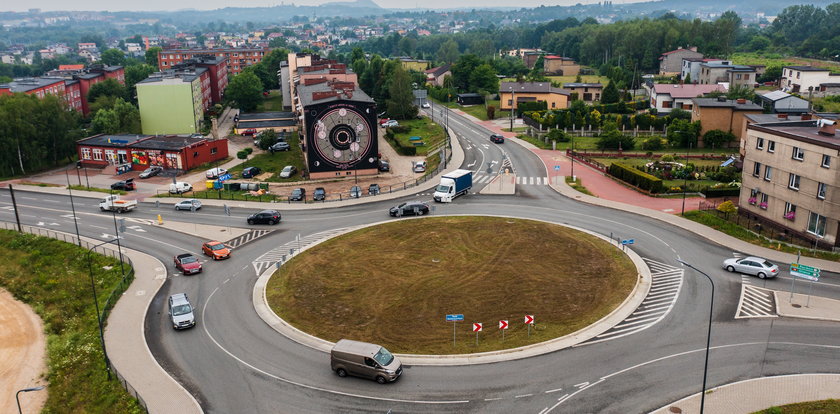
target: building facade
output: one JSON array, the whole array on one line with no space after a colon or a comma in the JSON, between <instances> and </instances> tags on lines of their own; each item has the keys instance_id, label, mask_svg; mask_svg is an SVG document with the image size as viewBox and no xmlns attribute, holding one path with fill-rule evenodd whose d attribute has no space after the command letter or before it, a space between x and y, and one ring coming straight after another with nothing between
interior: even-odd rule
<instances>
[{"instance_id":1,"label":"building facade","mask_svg":"<svg viewBox=\"0 0 840 414\"><path fill-rule=\"evenodd\" d=\"M660 64L659 74L665 76L679 75L682 69L683 59L690 58L703 58L704 54L697 52L697 47L692 47L688 49L681 48L663 53L659 58Z\"/></svg>"},{"instance_id":2,"label":"building facade","mask_svg":"<svg viewBox=\"0 0 840 414\"><path fill-rule=\"evenodd\" d=\"M783 235L793 236L824 248L835 248L840 246L838 235L840 228L840 175L837 170L840 165L840 140L833 121L817 120L775 122L750 124L743 142L744 164L742 187L739 199L741 214L749 214L782 230Z\"/></svg>"},{"instance_id":3,"label":"building facade","mask_svg":"<svg viewBox=\"0 0 840 414\"><path fill-rule=\"evenodd\" d=\"M578 64L571 58L552 55L544 56L544 70L546 74L566 76L577 76L580 72L580 65Z\"/></svg>"},{"instance_id":4,"label":"building facade","mask_svg":"<svg viewBox=\"0 0 840 414\"><path fill-rule=\"evenodd\" d=\"M158 55L158 66L160 70L164 70L190 59L200 56L217 56L225 59L228 73L234 75L240 73L244 68L261 62L264 56L271 52L271 48L231 48L209 49L162 49Z\"/></svg>"},{"instance_id":5,"label":"building facade","mask_svg":"<svg viewBox=\"0 0 840 414\"><path fill-rule=\"evenodd\" d=\"M780 87L782 91L793 93L804 94L810 93L814 96L824 96L827 89L832 85L840 83L840 75L835 75L831 74L830 70L811 66L785 66L782 70L782 76L780 82Z\"/></svg>"},{"instance_id":6,"label":"building facade","mask_svg":"<svg viewBox=\"0 0 840 414\"><path fill-rule=\"evenodd\" d=\"M577 94L577 99L586 102L591 103L595 101L600 101L601 94L604 86L600 83L566 83L562 86L572 94Z\"/></svg>"},{"instance_id":7,"label":"building facade","mask_svg":"<svg viewBox=\"0 0 840 414\"><path fill-rule=\"evenodd\" d=\"M214 140L184 136L174 136L130 135L126 134L110 135L101 134L76 141L78 158L83 165L90 168L114 168L116 173L132 170L141 171L151 166L160 166L166 169L185 171L206 163L222 160L228 157L227 139L218 139Z\"/></svg>"},{"instance_id":8,"label":"building facade","mask_svg":"<svg viewBox=\"0 0 840 414\"><path fill-rule=\"evenodd\" d=\"M518 108L518 103L523 102L527 102L542 101L546 102L548 109L563 109L568 108L571 94L569 90L552 87L550 82L502 82L499 90L500 110L509 110Z\"/></svg>"},{"instance_id":9,"label":"building facade","mask_svg":"<svg viewBox=\"0 0 840 414\"><path fill-rule=\"evenodd\" d=\"M700 63L700 71L697 80L698 83L706 85L722 83L727 83L730 89L738 87L753 90L757 78L755 68L745 65L733 65L713 63Z\"/></svg>"},{"instance_id":10,"label":"building facade","mask_svg":"<svg viewBox=\"0 0 840 414\"><path fill-rule=\"evenodd\" d=\"M736 136L739 140L743 138L742 133L747 122L746 117L747 115L764 113L761 106L743 99L733 100L729 100L724 97L718 98L695 98L692 100L693 104L691 122L700 121L701 125L700 138L698 142L698 148L703 148L702 136L707 132L711 130L720 130L726 132L730 132Z\"/></svg>"},{"instance_id":11,"label":"building facade","mask_svg":"<svg viewBox=\"0 0 840 414\"><path fill-rule=\"evenodd\" d=\"M650 104L651 108L656 109L658 114L667 114L676 108L691 111L694 107L693 98L702 97L713 92L726 92L726 87L722 85L678 84L654 84L650 92Z\"/></svg>"},{"instance_id":12,"label":"building facade","mask_svg":"<svg viewBox=\"0 0 840 414\"><path fill-rule=\"evenodd\" d=\"M178 134L191 134L200 130L204 111L208 109L211 101L210 92L210 77L206 68L197 68L194 72L165 71L154 74L148 78L136 84L138 103L143 133L153 135Z\"/></svg>"}]
</instances>

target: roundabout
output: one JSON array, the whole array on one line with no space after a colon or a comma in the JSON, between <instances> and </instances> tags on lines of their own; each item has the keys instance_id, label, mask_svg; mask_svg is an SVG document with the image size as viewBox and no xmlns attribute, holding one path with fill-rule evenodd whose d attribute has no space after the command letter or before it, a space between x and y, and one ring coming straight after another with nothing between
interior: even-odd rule
<instances>
[{"instance_id":1,"label":"roundabout","mask_svg":"<svg viewBox=\"0 0 840 414\"><path fill-rule=\"evenodd\" d=\"M620 317L637 306L649 286L649 269L633 252L625 252L604 237L555 223L507 217L479 216L450 216L376 223L317 243L285 263L279 270L264 273L254 290L254 302L264 320L285 335L325 351L337 340L347 338L380 344L417 364L448 364L487 362L542 353L572 345L607 329L612 319ZM444 320L445 314L464 313L464 322L453 324ZM530 327L524 323L524 315L535 315L536 323ZM504 333L495 327L500 320L510 321ZM473 322L483 323L483 331L473 332ZM260 295L271 310L261 312Z\"/></svg>"}]
</instances>

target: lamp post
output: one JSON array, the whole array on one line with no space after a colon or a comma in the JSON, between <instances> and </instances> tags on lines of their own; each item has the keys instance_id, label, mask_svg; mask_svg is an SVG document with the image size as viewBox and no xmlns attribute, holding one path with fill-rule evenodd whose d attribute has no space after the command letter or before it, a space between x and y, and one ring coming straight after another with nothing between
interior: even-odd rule
<instances>
[{"instance_id":1,"label":"lamp post","mask_svg":"<svg viewBox=\"0 0 840 414\"><path fill-rule=\"evenodd\" d=\"M571 138L572 142L571 161L571 175L573 180L573 184L576 184L576 178L574 172L574 160L575 146L574 135L572 135Z\"/></svg>"},{"instance_id":2,"label":"lamp post","mask_svg":"<svg viewBox=\"0 0 840 414\"><path fill-rule=\"evenodd\" d=\"M36 386L38 387L34 387L22 389L17 391L15 397L16 395L16 401L19 414L22 414L22 412L19 400L19 394L22 392L26 392L39 391L45 388L45 386Z\"/></svg>"},{"instance_id":3,"label":"lamp post","mask_svg":"<svg viewBox=\"0 0 840 414\"><path fill-rule=\"evenodd\" d=\"M704 410L705 396L708 366L712 322L714 298L714 282L710 276L691 265L680 259L677 259L681 264L692 269L706 277L709 281L711 285L710 307L709 312L709 317L705 355L702 390L701 395L700 414L703 414Z\"/></svg>"},{"instance_id":4,"label":"lamp post","mask_svg":"<svg viewBox=\"0 0 840 414\"><path fill-rule=\"evenodd\" d=\"M681 215L684 216L685 206L686 195L687 187L687 183L688 173L684 171L685 175L684 176L684 180L683 193L682 202ZM689 142L689 147L686 153L686 163L684 169L685 170L687 166L688 162L689 151L690 151L693 143Z\"/></svg>"},{"instance_id":5,"label":"lamp post","mask_svg":"<svg viewBox=\"0 0 840 414\"><path fill-rule=\"evenodd\" d=\"M100 341L101 347L103 351L105 366L108 373L108 378L110 379L109 361L108 358L104 341L104 336L103 325L99 308L92 268L92 262L91 255L93 251L98 247L105 244L111 243L118 240L116 237L115 239L102 242L95 245L88 250L87 255L87 259L89 271L89 275L95 307L97 320L99 329Z\"/></svg>"},{"instance_id":6,"label":"lamp post","mask_svg":"<svg viewBox=\"0 0 840 414\"><path fill-rule=\"evenodd\" d=\"M75 227L77 238L78 244L81 248L81 239L79 230L78 223L75 211L74 200L72 195L72 191L70 187L69 174L67 170L65 170L68 187L68 192L70 196L71 206Z\"/></svg>"}]
</instances>

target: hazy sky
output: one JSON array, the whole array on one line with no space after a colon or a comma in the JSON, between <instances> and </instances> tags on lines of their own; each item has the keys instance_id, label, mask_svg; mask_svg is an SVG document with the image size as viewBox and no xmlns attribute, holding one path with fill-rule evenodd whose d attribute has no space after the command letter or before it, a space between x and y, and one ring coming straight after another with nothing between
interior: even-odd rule
<instances>
[{"instance_id":1,"label":"hazy sky","mask_svg":"<svg viewBox=\"0 0 840 414\"><path fill-rule=\"evenodd\" d=\"M302 0L290 1L248 0L237 1L223 0L188 0L174 1L160 0L128 1L90 0L78 0L71 2L55 0L32 0L27 2L19 1L15 2L9 1L0 7L1 11L25 11L30 8L39 8L44 11L65 10L92 10L97 11L108 10L112 11L133 10L170 10L190 8L201 9L214 9L228 7L263 7L283 4L308 5L316 5L331 2L327 0ZM548 5L570 5L578 3L593 3L599 0L562 0L558 1L534 0L423 0L373 0L383 8L411 8L420 7L433 9L438 8L469 7L535 7L543 4ZM615 1L616 5L626 1Z\"/></svg>"}]
</instances>

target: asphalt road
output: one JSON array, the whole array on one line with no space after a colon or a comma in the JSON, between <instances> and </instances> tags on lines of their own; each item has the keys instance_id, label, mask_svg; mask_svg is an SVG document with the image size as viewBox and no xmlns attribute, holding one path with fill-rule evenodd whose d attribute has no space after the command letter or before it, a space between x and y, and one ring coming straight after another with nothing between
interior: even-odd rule
<instances>
[{"instance_id":1,"label":"asphalt road","mask_svg":"<svg viewBox=\"0 0 840 414\"><path fill-rule=\"evenodd\" d=\"M123 245L151 254L168 265L169 278L149 309L145 327L151 349L162 365L193 393L207 412L217 413L426 412L524 412L545 413L646 412L700 390L710 295L709 281L690 270L683 272L676 258L687 261L710 275L716 284L709 372L709 387L764 375L840 372L836 357L840 343L840 325L835 323L773 318L735 319L743 282L785 291L791 286L788 276L762 281L720 270L720 261L737 253L652 219L608 208L592 207L560 196L544 185L521 185L514 196L466 195L449 204L437 204L433 215L470 214L505 215L563 223L613 237L635 239L634 251L680 283L657 319L640 323L629 321L623 331L599 341L532 358L501 363L454 367L407 366L401 380L385 385L357 378L340 378L330 371L328 355L302 346L271 330L256 314L250 301L258 267L265 253L295 247L298 234L306 240L345 227L390 220L386 208L415 197L339 208L283 212L283 222L277 226L249 226L273 231L234 250L231 260L204 263L204 274L182 277L170 265L174 254L188 251L200 256L200 238L143 224L164 210L174 220L208 224L233 223L244 228L249 211L233 208L231 218L226 218L221 208L206 206L198 212L174 212L147 202L125 216L130 227L121 235ZM542 165L532 153L513 143L493 144L488 141L489 132L452 113L448 124L469 148L463 167L478 171L489 166L497 173L506 156L519 176L545 175ZM68 197L16 191L22 222L72 233L76 231ZM114 215L99 212L93 199L74 198L80 234L106 241L114 235ZM197 328L176 332L168 325L164 306L167 295L186 291L198 309ZM840 276L824 272L813 293L840 300ZM0 192L0 221L15 221L7 189ZM785 274L788 265L779 264Z\"/></svg>"}]
</instances>

